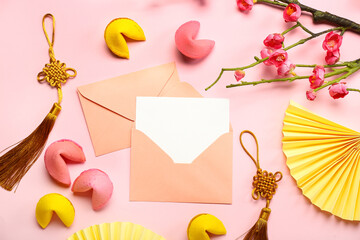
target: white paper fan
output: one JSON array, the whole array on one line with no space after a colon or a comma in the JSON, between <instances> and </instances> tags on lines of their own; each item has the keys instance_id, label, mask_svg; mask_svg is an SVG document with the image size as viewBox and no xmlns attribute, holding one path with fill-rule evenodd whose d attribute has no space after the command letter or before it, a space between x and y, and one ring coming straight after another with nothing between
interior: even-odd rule
<instances>
[{"instance_id":1,"label":"white paper fan","mask_svg":"<svg viewBox=\"0 0 360 240\"><path fill-rule=\"evenodd\" d=\"M112 223L105 223L91 226L87 228L81 230L75 233L66 240L166 240L163 237L140 225L128 222L114 222Z\"/></svg>"},{"instance_id":2,"label":"white paper fan","mask_svg":"<svg viewBox=\"0 0 360 240\"><path fill-rule=\"evenodd\" d=\"M284 119L283 136L283 150L287 158L287 164L293 177L297 181L297 185L302 189L304 195L310 199L312 203L321 209L329 212L341 218L349 220L360 220L360 133L330 121L311 112L294 102L290 102Z\"/></svg>"}]
</instances>

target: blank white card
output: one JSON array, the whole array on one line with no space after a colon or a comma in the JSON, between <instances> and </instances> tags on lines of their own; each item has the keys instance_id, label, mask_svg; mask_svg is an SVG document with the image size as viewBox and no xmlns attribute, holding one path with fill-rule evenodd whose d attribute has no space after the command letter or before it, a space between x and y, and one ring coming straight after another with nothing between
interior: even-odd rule
<instances>
[{"instance_id":1,"label":"blank white card","mask_svg":"<svg viewBox=\"0 0 360 240\"><path fill-rule=\"evenodd\" d=\"M144 133L166 153L170 156L175 163L190 163L212 144L222 135L229 132L229 100L216 98L188 98L166 97L137 97L136 104L136 118L135 125L136 129Z\"/></svg>"}]
</instances>

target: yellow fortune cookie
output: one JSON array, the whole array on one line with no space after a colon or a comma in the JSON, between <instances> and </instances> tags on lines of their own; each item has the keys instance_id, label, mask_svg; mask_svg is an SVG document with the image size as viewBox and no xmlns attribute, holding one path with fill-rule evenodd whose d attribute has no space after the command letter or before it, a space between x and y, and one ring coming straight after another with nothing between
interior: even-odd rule
<instances>
[{"instance_id":1,"label":"yellow fortune cookie","mask_svg":"<svg viewBox=\"0 0 360 240\"><path fill-rule=\"evenodd\" d=\"M36 208L36 218L39 224L42 228L46 228L50 222L54 212L55 212L60 219L64 224L65 226L70 227L74 220L75 215L75 211L73 206L71 202L65 197L60 194L55 193L51 193L42 197L38 202Z\"/></svg>"},{"instance_id":2,"label":"yellow fortune cookie","mask_svg":"<svg viewBox=\"0 0 360 240\"><path fill-rule=\"evenodd\" d=\"M209 233L217 235L222 235L226 234L226 230L224 225L223 224L219 219L214 216L210 214L200 214L196 216L190 221L187 231L188 239L191 240L210 240L210 238L208 234Z\"/></svg>"},{"instance_id":3,"label":"yellow fortune cookie","mask_svg":"<svg viewBox=\"0 0 360 240\"><path fill-rule=\"evenodd\" d=\"M109 49L116 55L120 57L129 59L129 52L127 44L125 37L137 41L142 41L146 40L144 33L141 27L134 21L128 18L118 18L111 21L106 27L104 35L105 41Z\"/></svg>"}]
</instances>

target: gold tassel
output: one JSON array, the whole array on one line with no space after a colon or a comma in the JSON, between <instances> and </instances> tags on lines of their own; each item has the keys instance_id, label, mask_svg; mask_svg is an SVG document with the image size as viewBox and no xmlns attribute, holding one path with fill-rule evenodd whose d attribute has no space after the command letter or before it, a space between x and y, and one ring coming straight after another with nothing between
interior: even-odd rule
<instances>
[{"instance_id":1,"label":"gold tassel","mask_svg":"<svg viewBox=\"0 0 360 240\"><path fill-rule=\"evenodd\" d=\"M244 238L244 240L268 240L267 227L267 223L271 210L270 208L266 208L266 207L262 209L260 216L258 220L253 227L249 230Z\"/></svg>"},{"instance_id":2,"label":"gold tassel","mask_svg":"<svg viewBox=\"0 0 360 240\"><path fill-rule=\"evenodd\" d=\"M59 104L55 103L50 111L39 126L27 137L18 143L10 150L0 157L0 183L1 187L9 191L10 191L19 183L22 178L36 161L44 148L45 144L57 118L61 110L61 106Z\"/></svg>"},{"instance_id":3,"label":"gold tassel","mask_svg":"<svg viewBox=\"0 0 360 240\"><path fill-rule=\"evenodd\" d=\"M257 172L253 179L253 185L252 198L257 201L260 197L266 199L266 207L262 209L258 220L250 230L246 234L243 240L268 240L267 228L267 224L271 210L269 206L275 192L276 194L277 184L282 178L282 172L277 172L274 174L270 172L264 171L260 168L259 157L259 151L258 142L256 137L250 130L245 130L241 132L239 139L242 147L247 154L252 160L255 164L257 168ZM242 135L245 133L251 134L254 139L256 144L257 152L256 160L247 150L244 145L242 141ZM240 236L238 239L243 236Z\"/></svg>"},{"instance_id":4,"label":"gold tassel","mask_svg":"<svg viewBox=\"0 0 360 240\"><path fill-rule=\"evenodd\" d=\"M49 135L61 110L62 93L61 84L65 84L68 79L76 76L76 70L72 68L66 68L66 64L55 59L53 48L54 42L55 20L52 14L46 14L43 18L42 22L43 28L49 47L50 63L46 64L42 71L38 74L37 79L40 82L45 81L49 83L51 87L56 87L58 91L58 102L53 104L52 108L39 126L26 138L2 151L10 149L10 150L0 157L0 186L9 191L19 184L22 178L36 161L40 155L44 148ZM51 42L45 28L45 19L48 17L52 18L52 25L53 29L52 34L52 38Z\"/></svg>"}]
</instances>

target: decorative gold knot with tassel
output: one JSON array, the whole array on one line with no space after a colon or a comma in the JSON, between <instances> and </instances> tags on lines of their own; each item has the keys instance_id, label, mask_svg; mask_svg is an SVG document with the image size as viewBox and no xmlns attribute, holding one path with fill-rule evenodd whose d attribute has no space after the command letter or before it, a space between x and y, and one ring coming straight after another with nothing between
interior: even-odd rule
<instances>
[{"instance_id":1,"label":"decorative gold knot with tassel","mask_svg":"<svg viewBox=\"0 0 360 240\"><path fill-rule=\"evenodd\" d=\"M22 178L36 161L44 148L49 135L61 110L62 94L61 84L66 83L67 79L75 77L77 73L75 69L71 68L66 68L66 65L55 59L54 51L53 51L55 27L55 20L52 14L47 13L43 18L42 21L43 30L49 46L49 51L50 63L46 64L42 71L37 76L38 82L47 81L52 87L56 87L58 92L58 102L54 103L50 111L42 122L29 136L17 143L5 149L7 152L0 157L0 186L10 192L14 187L18 185ZM49 39L45 26L45 18L52 18L52 40Z\"/></svg>"},{"instance_id":2,"label":"decorative gold knot with tassel","mask_svg":"<svg viewBox=\"0 0 360 240\"><path fill-rule=\"evenodd\" d=\"M258 200L261 197L266 199L266 206L262 209L258 220L253 227L249 230L243 240L268 240L267 231L267 223L271 210L269 207L270 202L276 192L277 187L277 183L282 179L282 172L277 172L274 174L270 172L264 171L260 168L259 159L259 151L258 142L256 137L250 130L245 130L241 132L239 139L241 146L247 154L252 160L255 164L257 168L257 172L253 179L253 187L252 196L254 200ZM254 139L256 144L257 152L257 159L255 160L253 156L248 152L244 145L242 141L242 135L245 133L249 133Z\"/></svg>"}]
</instances>

